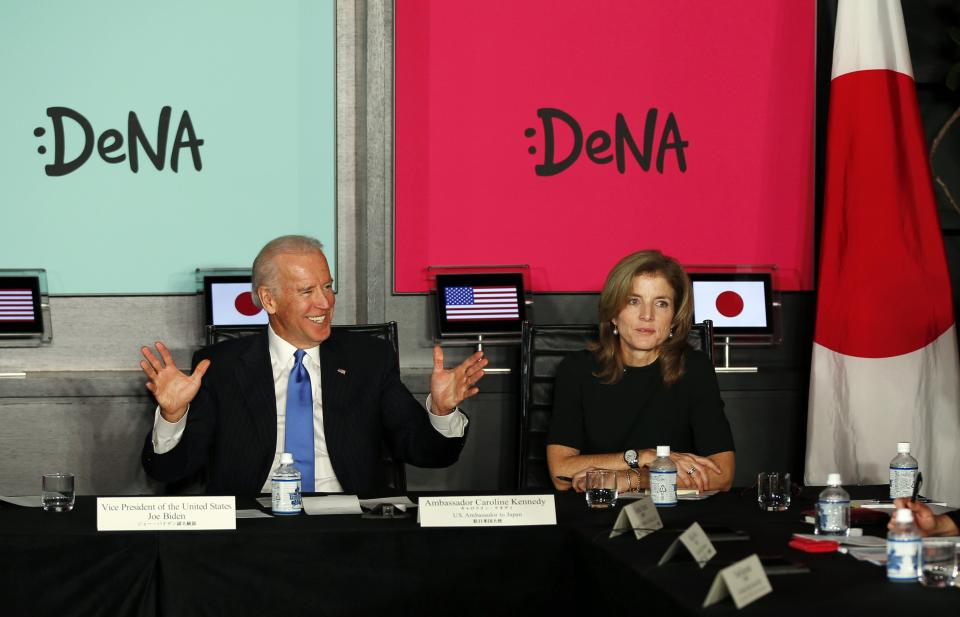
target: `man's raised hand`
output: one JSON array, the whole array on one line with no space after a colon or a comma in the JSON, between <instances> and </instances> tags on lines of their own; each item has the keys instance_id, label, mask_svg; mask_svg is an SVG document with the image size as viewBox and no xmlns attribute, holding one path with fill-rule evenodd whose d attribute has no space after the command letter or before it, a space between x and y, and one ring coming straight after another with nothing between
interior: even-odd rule
<instances>
[{"instance_id":1,"label":"man's raised hand","mask_svg":"<svg viewBox=\"0 0 960 617\"><path fill-rule=\"evenodd\" d=\"M197 394L203 376L210 365L210 360L202 360L191 375L186 375L177 368L169 351L163 343L158 341L155 346L161 358L159 360L148 346L140 348L144 358L140 362L140 367L148 378L147 388L154 396L160 408L161 416L167 421L173 423L179 421L187 411L189 404Z\"/></svg>"},{"instance_id":2,"label":"man's raised hand","mask_svg":"<svg viewBox=\"0 0 960 617\"><path fill-rule=\"evenodd\" d=\"M477 394L480 390L475 385L484 375L483 368L489 363L480 351L473 354L456 367L452 369L444 369L443 351L439 346L434 346L434 366L431 378L431 410L434 414L441 415L449 414L465 399Z\"/></svg>"}]
</instances>

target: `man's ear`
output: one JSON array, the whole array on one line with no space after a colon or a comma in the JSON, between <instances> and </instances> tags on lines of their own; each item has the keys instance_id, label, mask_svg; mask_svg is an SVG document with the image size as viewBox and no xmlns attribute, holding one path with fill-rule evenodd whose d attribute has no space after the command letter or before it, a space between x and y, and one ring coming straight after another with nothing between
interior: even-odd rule
<instances>
[{"instance_id":1,"label":"man's ear","mask_svg":"<svg viewBox=\"0 0 960 617\"><path fill-rule=\"evenodd\" d=\"M257 291L258 297L263 308L271 315L275 314L277 310L276 301L270 289L264 286L260 286Z\"/></svg>"}]
</instances>

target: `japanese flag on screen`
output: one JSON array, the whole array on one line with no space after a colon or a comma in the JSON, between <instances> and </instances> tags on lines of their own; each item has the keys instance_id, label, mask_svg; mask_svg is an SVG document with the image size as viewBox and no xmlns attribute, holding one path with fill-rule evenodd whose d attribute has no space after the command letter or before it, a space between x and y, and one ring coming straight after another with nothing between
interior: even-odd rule
<instances>
[{"instance_id":1,"label":"japanese flag on screen","mask_svg":"<svg viewBox=\"0 0 960 617\"><path fill-rule=\"evenodd\" d=\"M268 314L262 309L256 306L253 302L250 283L238 282L236 283L215 283L211 285L212 325L220 326L239 325L264 325L268 323Z\"/></svg>"},{"instance_id":2,"label":"japanese flag on screen","mask_svg":"<svg viewBox=\"0 0 960 617\"><path fill-rule=\"evenodd\" d=\"M693 286L694 308L695 321L700 322L706 319L712 320L715 327L766 327L766 303L764 293L764 283L760 281L730 281L694 281Z\"/></svg>"}]
</instances>

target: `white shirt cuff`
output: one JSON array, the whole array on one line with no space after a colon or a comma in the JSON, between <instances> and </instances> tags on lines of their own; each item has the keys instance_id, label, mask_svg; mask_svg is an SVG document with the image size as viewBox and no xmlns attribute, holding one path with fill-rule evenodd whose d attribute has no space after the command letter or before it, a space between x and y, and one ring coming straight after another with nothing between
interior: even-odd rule
<instances>
[{"instance_id":1,"label":"white shirt cuff","mask_svg":"<svg viewBox=\"0 0 960 617\"><path fill-rule=\"evenodd\" d=\"M429 419L434 429L442 435L449 438L460 438L464 436L469 420L457 407L449 414L443 416L437 415L431 412L431 395L428 393L425 403L425 407L427 411Z\"/></svg>"},{"instance_id":2,"label":"white shirt cuff","mask_svg":"<svg viewBox=\"0 0 960 617\"><path fill-rule=\"evenodd\" d=\"M156 407L152 441L154 454L163 454L168 452L178 445L185 429L186 420L189 409L189 404L187 410L181 418L175 423L171 423L167 421L161 416L159 406Z\"/></svg>"}]
</instances>

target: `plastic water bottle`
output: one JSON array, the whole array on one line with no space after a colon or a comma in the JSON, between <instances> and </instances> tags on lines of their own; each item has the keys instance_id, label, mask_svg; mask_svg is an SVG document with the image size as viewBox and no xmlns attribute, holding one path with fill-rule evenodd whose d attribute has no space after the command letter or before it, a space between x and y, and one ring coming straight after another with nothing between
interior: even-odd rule
<instances>
[{"instance_id":1,"label":"plastic water bottle","mask_svg":"<svg viewBox=\"0 0 960 617\"><path fill-rule=\"evenodd\" d=\"M896 511L894 519L894 527L887 533L887 574L888 580L896 582L917 582L921 573L922 560L921 543L921 538L913 521L913 514L909 509L903 508Z\"/></svg>"},{"instance_id":2,"label":"plastic water bottle","mask_svg":"<svg viewBox=\"0 0 960 617\"><path fill-rule=\"evenodd\" d=\"M657 457L649 464L651 494L653 502L658 507L676 506L677 502L676 486L677 482L677 469L675 463L669 458L670 452L670 445L659 445L656 450Z\"/></svg>"},{"instance_id":3,"label":"plastic water bottle","mask_svg":"<svg viewBox=\"0 0 960 617\"><path fill-rule=\"evenodd\" d=\"M889 468L889 495L891 499L902 497L911 497L912 495L918 471L918 461L910 455L910 442L898 442L897 447L898 455L891 460Z\"/></svg>"},{"instance_id":4,"label":"plastic water bottle","mask_svg":"<svg viewBox=\"0 0 960 617\"><path fill-rule=\"evenodd\" d=\"M301 490L301 474L293 464L294 460L292 453L282 453L279 466L274 471L272 481L272 512L276 515L296 515L302 512Z\"/></svg>"},{"instance_id":5,"label":"plastic water bottle","mask_svg":"<svg viewBox=\"0 0 960 617\"><path fill-rule=\"evenodd\" d=\"M829 536L845 536L849 533L850 515L850 500L849 495L841 486L841 475L837 473L828 474L827 487L820 493L816 506L816 517L815 534Z\"/></svg>"}]
</instances>

